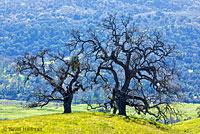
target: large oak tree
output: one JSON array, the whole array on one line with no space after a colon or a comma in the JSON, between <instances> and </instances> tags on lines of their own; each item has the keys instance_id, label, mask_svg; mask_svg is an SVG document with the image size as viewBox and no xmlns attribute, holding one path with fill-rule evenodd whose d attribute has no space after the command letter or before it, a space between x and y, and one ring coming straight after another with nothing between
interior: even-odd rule
<instances>
[{"instance_id":1,"label":"large oak tree","mask_svg":"<svg viewBox=\"0 0 200 134\"><path fill-rule=\"evenodd\" d=\"M124 16L120 17L116 15L110 15L103 20L95 29L90 29L85 32L81 32L78 30L72 30L72 36L71 43L68 44L72 51L79 55L83 55L90 60L88 60L95 71L95 76L93 80L96 84L101 84L103 88L110 90L109 103L114 110L114 114L118 110L119 115L126 115L126 106L128 105L135 108L138 114L143 113L153 115L158 119L162 118L167 119L167 113L175 113L174 109L169 104L177 97L180 90L178 85L175 81L178 75L173 62L174 46L164 43L159 33L154 30L141 30L132 23L129 17ZM155 109L153 113L151 109Z\"/></svg>"}]
</instances>

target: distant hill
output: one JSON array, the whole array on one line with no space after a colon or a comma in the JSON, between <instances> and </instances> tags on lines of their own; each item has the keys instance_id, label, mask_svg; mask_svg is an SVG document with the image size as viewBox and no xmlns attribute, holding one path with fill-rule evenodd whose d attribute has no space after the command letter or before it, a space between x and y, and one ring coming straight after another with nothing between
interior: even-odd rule
<instances>
[{"instance_id":1,"label":"distant hill","mask_svg":"<svg viewBox=\"0 0 200 134\"><path fill-rule=\"evenodd\" d=\"M50 47L54 48L58 47L66 42L68 38L68 32L72 28L81 28L80 30L86 27L94 27L102 18L111 13L128 14L133 18L133 21L141 27L159 28L163 29L160 31L167 33L167 38L174 41L180 46L186 46L191 47L196 44L199 45L200 41L199 38L200 28L200 18L199 14L200 10L200 4L199 0L149 0L138 0L134 1L124 0L113 0L111 1L107 0L101 1L103 0L52 0L44 1L46 0L39 1L31 0L27 1L23 0L12 0L6 1L0 0L0 39L1 45L0 54L9 55L20 55L27 51L35 52L41 47ZM186 40L192 44L185 43Z\"/></svg>"},{"instance_id":2,"label":"distant hill","mask_svg":"<svg viewBox=\"0 0 200 134\"><path fill-rule=\"evenodd\" d=\"M156 29L162 33L166 41L166 43L177 44L177 65L185 96L184 102L191 102L200 103L200 83L200 14L200 0L135 0L133 1L127 0L50 0L0 0L0 55L6 57L10 56L14 57L22 55L26 52L35 53L42 48L48 47L54 49L65 49L64 45L67 41L69 37L69 31L74 28L76 28L82 31L88 28L95 28L96 24L101 21L102 18L109 14L116 13L120 15L129 15L138 27L142 28ZM6 77L6 84L0 86L0 93L3 90L8 90L12 93L15 88L9 85L10 76ZM10 63L6 63L0 67L7 69L10 75ZM1 73L1 77L0 81L5 81L5 74ZM15 97L15 98L22 92L20 90ZM2 58L0 62L4 62ZM13 97L9 92L9 96Z\"/></svg>"}]
</instances>

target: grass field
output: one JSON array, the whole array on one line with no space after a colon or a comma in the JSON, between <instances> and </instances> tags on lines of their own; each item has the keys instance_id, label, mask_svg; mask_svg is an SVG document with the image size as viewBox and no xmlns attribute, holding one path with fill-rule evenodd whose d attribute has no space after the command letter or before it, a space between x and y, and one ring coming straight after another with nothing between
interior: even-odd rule
<instances>
[{"instance_id":1,"label":"grass field","mask_svg":"<svg viewBox=\"0 0 200 134\"><path fill-rule=\"evenodd\" d=\"M6 119L16 119L28 117L33 116L50 114L59 113L63 113L63 107L61 104L51 103L48 105L42 108L29 108L31 109L24 108L24 105L22 104L26 103L22 101L6 100L0 100L0 118L1 120ZM182 103L175 106L182 112L182 117L180 117L180 120L194 119L197 118L197 114L196 109L200 104L188 104ZM80 104L76 105L72 105L72 112L87 112L87 105L85 104ZM128 107L127 110L127 114L130 116L135 116L147 119L150 119L150 116L138 115L134 112L133 108Z\"/></svg>"},{"instance_id":2,"label":"grass field","mask_svg":"<svg viewBox=\"0 0 200 134\"><path fill-rule=\"evenodd\" d=\"M179 122L171 125L173 129L177 130L177 132L181 133L196 134L200 134L200 118L196 118L198 119L195 119L184 121Z\"/></svg>"},{"instance_id":3,"label":"grass field","mask_svg":"<svg viewBox=\"0 0 200 134\"><path fill-rule=\"evenodd\" d=\"M179 104L174 104L174 106L181 114L182 115L178 117L180 121L186 120L198 118L198 115L196 110L198 106L199 108L200 106L200 104L186 103L177 103ZM139 115L134 112L132 111L134 111L133 108L129 108L128 106L127 111L128 115L135 116L147 119L150 119L152 117L154 116L144 115ZM174 120L176 120L175 118Z\"/></svg>"},{"instance_id":4,"label":"grass field","mask_svg":"<svg viewBox=\"0 0 200 134\"><path fill-rule=\"evenodd\" d=\"M59 105L61 104L53 103L48 104L50 105L45 106L42 108L36 107L38 108L25 108L25 106L21 104L26 102L8 100L0 100L0 118L1 120L8 119L16 119L28 117L33 116L42 115L58 113L63 113L63 106ZM87 110L87 105L83 104L79 105L72 105L72 112L86 112Z\"/></svg>"},{"instance_id":5,"label":"grass field","mask_svg":"<svg viewBox=\"0 0 200 134\"><path fill-rule=\"evenodd\" d=\"M5 134L15 133L18 134L27 134L25 133L34 134L47 134L45 133L52 134L200 134L200 129L199 125L200 123L200 119L195 119L181 122L170 125L165 125L154 121L146 120L139 118L131 116L127 117L123 116L108 114L109 113L89 112L80 112L82 113L60 114L56 114L37 116L20 119L0 121L0 133Z\"/></svg>"},{"instance_id":6,"label":"grass field","mask_svg":"<svg viewBox=\"0 0 200 134\"><path fill-rule=\"evenodd\" d=\"M132 117L128 118L121 116L109 114L101 113L89 113L81 112L83 113L61 114L57 114L38 116L21 119L15 120L1 121L0 124L0 133L6 133L4 134L13 133L34 133L62 134L66 133L67 134L115 134L122 134L120 133L129 134L134 134L138 133L143 134L164 134L170 132L170 133L174 133L177 131L170 128L172 127L166 126L168 125L160 124L155 122L147 121L146 120Z\"/></svg>"},{"instance_id":7,"label":"grass field","mask_svg":"<svg viewBox=\"0 0 200 134\"><path fill-rule=\"evenodd\" d=\"M87 105L83 104L75 105L72 106L73 112L72 114L63 114L63 108L60 104L52 103L42 108L30 108L32 109L23 108L25 102L17 101L0 100L0 119L5 121L0 121L0 133L8 134L11 133L45 133L52 134L56 133L61 134L72 134L76 133L85 134L108 134L122 134L120 133L129 134L133 134L137 133L142 134L180 134L200 134L200 120L197 116L196 109L200 104L178 104L177 107L183 114L180 120L189 119L193 120L181 121L182 122L166 125L152 121L141 119L144 118L149 118L148 116L139 118L132 108L127 108L129 118L122 116L115 115L95 112L96 113L87 112Z\"/></svg>"}]
</instances>

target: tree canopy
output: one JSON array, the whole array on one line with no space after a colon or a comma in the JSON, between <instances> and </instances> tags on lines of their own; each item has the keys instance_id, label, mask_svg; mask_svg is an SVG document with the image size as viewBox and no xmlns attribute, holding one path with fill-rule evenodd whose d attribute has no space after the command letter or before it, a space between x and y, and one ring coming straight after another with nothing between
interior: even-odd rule
<instances>
[{"instance_id":1,"label":"tree canopy","mask_svg":"<svg viewBox=\"0 0 200 134\"><path fill-rule=\"evenodd\" d=\"M104 19L97 29L90 29L83 33L77 30L72 30L72 39L68 46L71 47L71 51L79 55L83 55L88 58L88 62L95 72L95 76L93 80L94 84L99 84L102 88L110 91L109 102L104 105L110 104L110 108L114 108L114 114L118 109L120 115L126 115L126 105L136 108L134 109L139 113L149 114L154 116L158 119L162 118L166 119L166 113L176 113L176 111L169 105L178 95L180 91L180 87L176 82L178 75L173 60L174 46L166 44L163 42L160 34L154 30L141 30L132 23L129 17L125 16L120 17L116 15L110 15ZM153 113L151 109L155 109Z\"/></svg>"},{"instance_id":2,"label":"tree canopy","mask_svg":"<svg viewBox=\"0 0 200 134\"><path fill-rule=\"evenodd\" d=\"M82 80L80 77L84 76L88 69L86 65L80 62L78 56L69 57L64 53L60 51L59 51L52 53L48 50L46 49L36 54L38 55L33 55L29 53L27 53L23 56L22 57L18 57L17 62L17 69L19 73L23 73L26 77L25 84L29 79L31 77L39 77L41 81L42 78L43 79L47 82L45 83L41 83L41 85L45 84L47 86L39 87L38 87L36 91L30 94L29 99L33 102L28 106L32 107L42 106L40 107L42 107L46 105L51 101L62 101L64 104L64 113L71 113L71 105L74 93L75 94L80 88L84 91L86 87L82 84Z\"/></svg>"}]
</instances>

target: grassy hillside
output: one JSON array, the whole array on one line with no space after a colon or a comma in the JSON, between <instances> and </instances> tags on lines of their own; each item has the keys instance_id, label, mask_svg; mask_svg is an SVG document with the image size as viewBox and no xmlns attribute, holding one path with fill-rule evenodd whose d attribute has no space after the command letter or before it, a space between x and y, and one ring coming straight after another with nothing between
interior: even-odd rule
<instances>
[{"instance_id":1,"label":"grassy hillside","mask_svg":"<svg viewBox=\"0 0 200 134\"><path fill-rule=\"evenodd\" d=\"M63 113L63 106L61 104L55 103L50 103L49 105L45 106L42 108L39 107L35 108L25 108L25 102L21 101L7 100L0 100L0 120L11 119L16 119L28 117L33 116L43 115L50 114L59 113ZM82 104L80 105L72 105L72 112L86 112L87 110L87 106L86 104Z\"/></svg>"},{"instance_id":2,"label":"grassy hillside","mask_svg":"<svg viewBox=\"0 0 200 134\"><path fill-rule=\"evenodd\" d=\"M31 133L36 134L34 133L42 134L40 133L57 134L76 134L74 133L81 134L108 134L106 133L113 134L200 134L200 129L199 125L200 123L200 119L196 119L185 121L180 122L172 125L166 125L152 121L146 120L139 118L131 116L127 117L123 116L94 112L96 113L82 112L81 113L63 114L56 114L37 116L14 120L0 121L0 133L4 134L15 133Z\"/></svg>"},{"instance_id":3,"label":"grassy hillside","mask_svg":"<svg viewBox=\"0 0 200 134\"><path fill-rule=\"evenodd\" d=\"M179 103L172 105L180 112L181 116L177 117L180 119L177 119L180 121L181 119L181 121L185 120L194 119L198 117L196 109L198 108L196 107L200 107L200 104L186 103ZM127 109L127 113L130 117L131 114L131 116L135 116L147 119L149 119L153 116L147 115L142 115L144 114L139 115L134 112L132 111L134 111L132 107L128 107ZM171 118L172 123L174 123L174 121L177 122L174 120L178 120L176 119L173 119Z\"/></svg>"},{"instance_id":4,"label":"grassy hillside","mask_svg":"<svg viewBox=\"0 0 200 134\"><path fill-rule=\"evenodd\" d=\"M63 108L62 104L51 103L48 105L42 108L29 108L31 109L24 108L25 101L4 100L0 100L0 120L9 119L16 119L34 116L42 115L59 113L63 113ZM181 103L176 105L176 106L179 111L181 111L182 115L182 116L178 118L181 120L194 119L198 117L197 113L196 108L200 106L200 104L196 104L188 103L189 104L184 103ZM72 112L87 112L87 105L85 104L79 104L75 105L72 105ZM153 116L145 115L139 115L135 112L133 108L129 107L127 107L127 115L132 116L140 117L141 118L149 119ZM174 120L176 120L175 118Z\"/></svg>"},{"instance_id":5,"label":"grassy hillside","mask_svg":"<svg viewBox=\"0 0 200 134\"><path fill-rule=\"evenodd\" d=\"M23 108L25 102L20 101L16 101L0 100L0 119L10 119L5 121L0 121L0 133L54 133L128 133L140 133L149 134L153 133L160 134L165 133L180 134L178 133L198 134L200 131L200 121L195 110L200 104L181 104L177 105L177 108L184 113L182 119L198 118L192 120L184 121L170 125L166 125L142 119L143 118L149 118L148 116L140 116L140 118L134 116L138 116L131 108L127 108L128 112L129 118L126 118L122 116L108 114L102 113L85 113L87 110L86 105L82 104L77 105L73 105L72 108L74 113L70 114L62 114L64 108L60 105L53 103L43 108L35 108L29 109Z\"/></svg>"},{"instance_id":6,"label":"grassy hillside","mask_svg":"<svg viewBox=\"0 0 200 134\"><path fill-rule=\"evenodd\" d=\"M196 118L198 119L195 119L184 121L177 123L173 124L172 127L174 129L181 133L196 134L200 134L200 118Z\"/></svg>"},{"instance_id":7,"label":"grassy hillside","mask_svg":"<svg viewBox=\"0 0 200 134\"><path fill-rule=\"evenodd\" d=\"M113 134L121 133L128 134L163 134L168 133L172 134L173 133L177 134L178 132L169 126L151 121L149 121L142 119L134 117L131 117L127 118L123 116L109 114L101 113L73 113L71 114L57 114L38 116L21 119L16 120L0 121L0 133L6 133L4 134L15 133L40 133L57 134L55 133L62 134L67 133L71 134L75 133L80 134L108 134L106 133Z\"/></svg>"}]
</instances>

